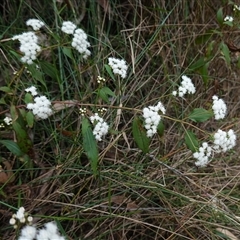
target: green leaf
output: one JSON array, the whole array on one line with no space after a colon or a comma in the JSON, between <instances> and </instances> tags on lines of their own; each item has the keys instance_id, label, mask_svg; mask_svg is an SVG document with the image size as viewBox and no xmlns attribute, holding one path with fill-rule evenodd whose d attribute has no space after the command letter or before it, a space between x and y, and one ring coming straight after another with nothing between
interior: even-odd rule
<instances>
[{"instance_id":1,"label":"green leaf","mask_svg":"<svg viewBox=\"0 0 240 240\"><path fill-rule=\"evenodd\" d=\"M199 146L199 144L196 137L192 131L188 130L186 130L185 137L185 143L189 149L193 152L196 152L198 150Z\"/></svg>"},{"instance_id":2,"label":"green leaf","mask_svg":"<svg viewBox=\"0 0 240 240\"><path fill-rule=\"evenodd\" d=\"M110 89L108 87L104 87L99 90L99 95L102 99L108 103L109 103L109 96L115 97L116 96L114 92Z\"/></svg>"},{"instance_id":3,"label":"green leaf","mask_svg":"<svg viewBox=\"0 0 240 240\"><path fill-rule=\"evenodd\" d=\"M224 21L223 15L223 11L222 7L218 9L220 10L217 11L217 20L220 26L222 26L222 25Z\"/></svg>"},{"instance_id":4,"label":"green leaf","mask_svg":"<svg viewBox=\"0 0 240 240\"><path fill-rule=\"evenodd\" d=\"M14 51L10 50L9 52L19 60L21 60L19 59L23 56Z\"/></svg>"},{"instance_id":5,"label":"green leaf","mask_svg":"<svg viewBox=\"0 0 240 240\"><path fill-rule=\"evenodd\" d=\"M27 154L32 150L32 146L33 146L32 142L28 135L26 127L26 122L20 112L15 106L11 106L10 109L10 111L12 119L12 126L16 135L18 145L22 152Z\"/></svg>"},{"instance_id":6,"label":"green leaf","mask_svg":"<svg viewBox=\"0 0 240 240\"><path fill-rule=\"evenodd\" d=\"M0 104L6 105L6 102L4 98L1 98L0 100Z\"/></svg>"},{"instance_id":7,"label":"green leaf","mask_svg":"<svg viewBox=\"0 0 240 240\"><path fill-rule=\"evenodd\" d=\"M214 50L214 46L216 42L215 41L214 39L213 41L211 41L208 45L206 49L206 54L205 54L207 58L212 58L214 54L213 52Z\"/></svg>"},{"instance_id":8,"label":"green leaf","mask_svg":"<svg viewBox=\"0 0 240 240\"><path fill-rule=\"evenodd\" d=\"M0 87L0 91L7 93L12 93L12 91L9 87L3 86L4 87Z\"/></svg>"},{"instance_id":9,"label":"green leaf","mask_svg":"<svg viewBox=\"0 0 240 240\"><path fill-rule=\"evenodd\" d=\"M195 43L199 45L202 44L200 45L204 44L209 41L209 40L212 36L212 32L207 32L203 34L196 37L195 42Z\"/></svg>"},{"instance_id":10,"label":"green leaf","mask_svg":"<svg viewBox=\"0 0 240 240\"><path fill-rule=\"evenodd\" d=\"M209 81L210 76L208 74L208 65L210 64L206 63L204 66L199 69L199 72L202 77L204 84L207 85Z\"/></svg>"},{"instance_id":11,"label":"green leaf","mask_svg":"<svg viewBox=\"0 0 240 240\"><path fill-rule=\"evenodd\" d=\"M71 48L63 47L62 50L65 55L71 59L74 60L74 58L72 53L72 49Z\"/></svg>"},{"instance_id":12,"label":"green leaf","mask_svg":"<svg viewBox=\"0 0 240 240\"><path fill-rule=\"evenodd\" d=\"M233 27L233 22L229 21L227 21L222 24L227 25L229 25L227 26Z\"/></svg>"},{"instance_id":13,"label":"green leaf","mask_svg":"<svg viewBox=\"0 0 240 240\"><path fill-rule=\"evenodd\" d=\"M231 62L230 52L228 47L223 41L220 45L221 52L228 66L230 66Z\"/></svg>"},{"instance_id":14,"label":"green leaf","mask_svg":"<svg viewBox=\"0 0 240 240\"><path fill-rule=\"evenodd\" d=\"M41 62L40 65L43 72L49 76L54 80L58 81L59 79L59 73L55 66L52 64L48 62Z\"/></svg>"},{"instance_id":15,"label":"green leaf","mask_svg":"<svg viewBox=\"0 0 240 240\"><path fill-rule=\"evenodd\" d=\"M32 75L32 77L38 81L47 89L47 87L44 79L43 74L40 70L36 68L36 65L32 64L31 65L27 65L27 68Z\"/></svg>"},{"instance_id":16,"label":"green leaf","mask_svg":"<svg viewBox=\"0 0 240 240\"><path fill-rule=\"evenodd\" d=\"M204 57L202 57L194 63L189 66L189 70L193 71L198 69L202 67L206 64L206 62Z\"/></svg>"},{"instance_id":17,"label":"green leaf","mask_svg":"<svg viewBox=\"0 0 240 240\"><path fill-rule=\"evenodd\" d=\"M27 112L26 116L26 120L29 127L32 128L34 123L34 119L35 119L33 114L30 110L29 112Z\"/></svg>"},{"instance_id":18,"label":"green leaf","mask_svg":"<svg viewBox=\"0 0 240 240\"><path fill-rule=\"evenodd\" d=\"M26 104L34 102L33 101L33 97L30 93L26 93L24 99L24 101Z\"/></svg>"},{"instance_id":19,"label":"green leaf","mask_svg":"<svg viewBox=\"0 0 240 240\"><path fill-rule=\"evenodd\" d=\"M146 134L146 131L142 124L141 120L139 118L135 118L133 121L132 127L133 135L134 139L138 146L144 153L148 153L149 151L150 140L149 139Z\"/></svg>"},{"instance_id":20,"label":"green leaf","mask_svg":"<svg viewBox=\"0 0 240 240\"><path fill-rule=\"evenodd\" d=\"M115 80L115 79L114 75L110 66L106 64L104 64L104 66L110 77L114 80Z\"/></svg>"},{"instance_id":21,"label":"green leaf","mask_svg":"<svg viewBox=\"0 0 240 240\"><path fill-rule=\"evenodd\" d=\"M160 137L162 137L164 135L164 131L165 127L164 126L163 121L160 121L159 125L158 123L157 131Z\"/></svg>"},{"instance_id":22,"label":"green leaf","mask_svg":"<svg viewBox=\"0 0 240 240\"><path fill-rule=\"evenodd\" d=\"M211 118L213 115L213 113L202 108L195 108L192 113L188 116L188 120L189 119L195 122L204 122Z\"/></svg>"},{"instance_id":23,"label":"green leaf","mask_svg":"<svg viewBox=\"0 0 240 240\"><path fill-rule=\"evenodd\" d=\"M91 164L91 168L95 177L97 174L98 156L98 151L97 144L96 140L93 134L91 126L87 118L83 118L82 123L82 130L83 144L83 148L86 154L89 159Z\"/></svg>"},{"instance_id":24,"label":"green leaf","mask_svg":"<svg viewBox=\"0 0 240 240\"><path fill-rule=\"evenodd\" d=\"M1 143L12 153L16 156L19 157L23 156L24 154L20 149L17 143L11 140L0 140L0 144Z\"/></svg>"}]
</instances>

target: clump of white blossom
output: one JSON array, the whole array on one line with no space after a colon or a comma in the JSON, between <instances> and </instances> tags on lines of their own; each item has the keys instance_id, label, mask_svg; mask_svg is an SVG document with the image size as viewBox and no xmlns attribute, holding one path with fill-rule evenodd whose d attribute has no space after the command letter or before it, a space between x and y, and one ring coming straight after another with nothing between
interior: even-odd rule
<instances>
[{"instance_id":1,"label":"clump of white blossom","mask_svg":"<svg viewBox=\"0 0 240 240\"><path fill-rule=\"evenodd\" d=\"M7 126L8 124L8 126L12 124L12 118L7 116L2 120L4 121Z\"/></svg>"},{"instance_id":2,"label":"clump of white blossom","mask_svg":"<svg viewBox=\"0 0 240 240\"><path fill-rule=\"evenodd\" d=\"M28 103L27 105L27 109L32 110L33 114L40 118L41 119L46 119L51 115L52 115L51 103L47 98L46 96L38 96L34 98L34 103Z\"/></svg>"},{"instance_id":3,"label":"clump of white blossom","mask_svg":"<svg viewBox=\"0 0 240 240\"><path fill-rule=\"evenodd\" d=\"M90 46L90 44L87 39L87 35L82 29L78 28L77 27L73 22L69 21L64 21L62 25L62 26L61 30L65 33L73 35L72 44L71 42L72 47L76 49L80 54L82 54L84 59L87 59L91 54L91 53L88 49Z\"/></svg>"},{"instance_id":4,"label":"clump of white blossom","mask_svg":"<svg viewBox=\"0 0 240 240\"><path fill-rule=\"evenodd\" d=\"M45 224L44 223L44 227L38 230L36 226L31 226L27 225L22 228L19 236L18 240L65 240L65 238L64 237L60 235L59 231L55 222L49 222Z\"/></svg>"},{"instance_id":5,"label":"clump of white blossom","mask_svg":"<svg viewBox=\"0 0 240 240\"><path fill-rule=\"evenodd\" d=\"M231 129L227 132L220 129L214 134L214 150L219 153L220 152L225 152L233 148L236 144L236 136L233 130Z\"/></svg>"},{"instance_id":6,"label":"clump of white blossom","mask_svg":"<svg viewBox=\"0 0 240 240\"><path fill-rule=\"evenodd\" d=\"M43 228L39 229L38 230L36 226L31 226L33 219L29 214L25 212L25 208L24 207L20 207L16 213L12 215L12 217L9 222L11 226L12 225L13 225L15 229L23 224L25 224L25 226L21 229L20 234L18 240L64 240L66 239L62 236L61 236L58 230L57 226L55 222L51 222L45 223Z\"/></svg>"},{"instance_id":7,"label":"clump of white blossom","mask_svg":"<svg viewBox=\"0 0 240 240\"><path fill-rule=\"evenodd\" d=\"M80 107L79 112L81 115L81 116L85 116L87 112L87 109L85 108L81 108Z\"/></svg>"},{"instance_id":8,"label":"clump of white blossom","mask_svg":"<svg viewBox=\"0 0 240 240\"><path fill-rule=\"evenodd\" d=\"M69 21L63 21L61 29L62 31L63 32L67 34L73 34L75 30L77 27L73 22Z\"/></svg>"},{"instance_id":9,"label":"clump of white blossom","mask_svg":"<svg viewBox=\"0 0 240 240\"><path fill-rule=\"evenodd\" d=\"M31 32L25 32L19 35L15 35L12 39L13 40L19 40L20 44L20 50L23 54L24 52L24 56L21 58L22 62L29 64L29 65L33 63L34 60L36 60L37 53L41 51L41 47L38 44L38 39L37 35L33 32L29 31Z\"/></svg>"},{"instance_id":10,"label":"clump of white blossom","mask_svg":"<svg viewBox=\"0 0 240 240\"><path fill-rule=\"evenodd\" d=\"M225 103L222 99L220 99L215 95L212 97L213 101L213 105L212 107L214 114L216 120L223 119L226 115L227 111L227 107Z\"/></svg>"},{"instance_id":11,"label":"clump of white blossom","mask_svg":"<svg viewBox=\"0 0 240 240\"><path fill-rule=\"evenodd\" d=\"M106 81L106 79L100 76L98 76L97 79L97 83L101 84L99 83L105 83Z\"/></svg>"},{"instance_id":12,"label":"clump of white blossom","mask_svg":"<svg viewBox=\"0 0 240 240\"><path fill-rule=\"evenodd\" d=\"M184 95L188 93L190 94L194 94L196 91L194 84L193 84L191 79L185 75L184 76L183 74L181 83L178 89L178 91L174 91L171 93L175 96L184 97Z\"/></svg>"},{"instance_id":13,"label":"clump of white blossom","mask_svg":"<svg viewBox=\"0 0 240 240\"><path fill-rule=\"evenodd\" d=\"M145 124L144 126L147 131L147 135L148 137L152 137L157 131L157 128L160 122L161 118L160 114L159 116L159 111L161 111L164 115L166 111L166 110L162 103L161 102L157 102L159 103L155 106L150 106L143 108L143 115Z\"/></svg>"},{"instance_id":14,"label":"clump of white blossom","mask_svg":"<svg viewBox=\"0 0 240 240\"><path fill-rule=\"evenodd\" d=\"M89 55L90 57L91 53L88 49L89 46L90 48L90 44L87 40L87 35L82 29L78 28L79 29L76 29L73 35L72 46L73 47L81 54L83 54L83 58L86 59Z\"/></svg>"},{"instance_id":15,"label":"clump of white blossom","mask_svg":"<svg viewBox=\"0 0 240 240\"><path fill-rule=\"evenodd\" d=\"M33 112L34 115L41 119L47 119L53 112L51 107L51 103L49 99L48 100L46 96L37 96L36 95L38 94L35 87L33 86L32 86L24 90L27 92L29 92L34 96L36 96L36 97L33 98L34 103L28 103L26 107Z\"/></svg>"},{"instance_id":16,"label":"clump of white blossom","mask_svg":"<svg viewBox=\"0 0 240 240\"><path fill-rule=\"evenodd\" d=\"M228 16L228 14L224 19L225 22L233 22L233 20L234 20L232 16Z\"/></svg>"},{"instance_id":17,"label":"clump of white blossom","mask_svg":"<svg viewBox=\"0 0 240 240\"><path fill-rule=\"evenodd\" d=\"M199 151L194 153L193 156L193 157L198 160L195 163L196 166L199 167L205 167L209 162L209 158L211 157L212 153L212 146L211 148L207 142L203 142L201 148L200 146Z\"/></svg>"},{"instance_id":18,"label":"clump of white blossom","mask_svg":"<svg viewBox=\"0 0 240 240\"><path fill-rule=\"evenodd\" d=\"M234 11L240 11L240 6L236 5L234 5L233 10Z\"/></svg>"},{"instance_id":19,"label":"clump of white blossom","mask_svg":"<svg viewBox=\"0 0 240 240\"><path fill-rule=\"evenodd\" d=\"M15 227L13 228L17 228L17 227L19 223L21 224L26 223L31 224L33 220L33 219L26 211L25 213L25 209L24 207L20 207L16 213L17 214L13 214L11 219L10 219L9 223Z\"/></svg>"},{"instance_id":20,"label":"clump of white blossom","mask_svg":"<svg viewBox=\"0 0 240 240\"><path fill-rule=\"evenodd\" d=\"M44 22L41 21L37 19L30 19L26 21L26 25L29 26L31 26L32 27L34 31L38 31L39 29L45 25Z\"/></svg>"},{"instance_id":21,"label":"clump of white blossom","mask_svg":"<svg viewBox=\"0 0 240 240\"><path fill-rule=\"evenodd\" d=\"M109 57L108 60L108 64L112 69L114 74L120 75L123 79L126 78L127 72L127 68L128 68L125 60L121 59L113 58L114 57Z\"/></svg>"},{"instance_id":22,"label":"clump of white blossom","mask_svg":"<svg viewBox=\"0 0 240 240\"><path fill-rule=\"evenodd\" d=\"M95 113L94 115L90 117L90 121L91 121L93 125L94 123L93 135L94 135L96 140L98 141L102 141L102 137L106 135L108 133L109 125L97 114L99 113Z\"/></svg>"},{"instance_id":23,"label":"clump of white blossom","mask_svg":"<svg viewBox=\"0 0 240 240\"><path fill-rule=\"evenodd\" d=\"M218 153L225 152L233 148L236 144L236 136L233 130L231 129L227 132L224 131L220 129L214 134L213 139L214 137L213 144L211 144L211 145L206 142L202 143L202 145L197 152L194 153L193 156L196 160L195 165L199 167L205 167L211 160L211 158L214 152Z\"/></svg>"},{"instance_id":24,"label":"clump of white blossom","mask_svg":"<svg viewBox=\"0 0 240 240\"><path fill-rule=\"evenodd\" d=\"M25 89L26 92L28 92L33 96L34 96L38 95L37 88L35 86L31 86L31 87Z\"/></svg>"}]
</instances>

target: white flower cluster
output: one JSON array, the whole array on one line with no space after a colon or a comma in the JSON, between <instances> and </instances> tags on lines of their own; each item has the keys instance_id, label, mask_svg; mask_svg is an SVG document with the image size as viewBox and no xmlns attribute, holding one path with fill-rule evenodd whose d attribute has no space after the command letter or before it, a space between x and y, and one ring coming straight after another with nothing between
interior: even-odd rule
<instances>
[{"instance_id":1,"label":"white flower cluster","mask_svg":"<svg viewBox=\"0 0 240 240\"><path fill-rule=\"evenodd\" d=\"M58 230L57 226L55 222L49 222L44 225L44 228L40 229L38 229L34 226L28 226L28 225L22 228L21 233L18 239L19 240L35 240L33 239L40 240L64 240L66 239L62 236L60 234Z\"/></svg>"},{"instance_id":2,"label":"white flower cluster","mask_svg":"<svg viewBox=\"0 0 240 240\"><path fill-rule=\"evenodd\" d=\"M32 27L34 31L38 31L39 29L45 25L43 22L37 19L30 19L26 21L26 25L29 26L31 26Z\"/></svg>"},{"instance_id":3,"label":"white flower cluster","mask_svg":"<svg viewBox=\"0 0 240 240\"><path fill-rule=\"evenodd\" d=\"M73 35L74 36L72 42L72 47L73 47L81 54L83 54L83 58L85 59L92 54L91 53L87 48L90 47L90 43L87 40L87 36L85 32L81 29L77 28L79 29L76 29Z\"/></svg>"},{"instance_id":4,"label":"white flower cluster","mask_svg":"<svg viewBox=\"0 0 240 240\"><path fill-rule=\"evenodd\" d=\"M20 44L20 51L25 54L24 55L21 59L23 63L32 64L33 62L34 59L35 61L38 52L42 51L41 50L40 46L38 44L38 38L34 32L25 32L19 35L15 35L12 39L13 40L19 40Z\"/></svg>"},{"instance_id":5,"label":"white flower cluster","mask_svg":"<svg viewBox=\"0 0 240 240\"><path fill-rule=\"evenodd\" d=\"M236 5L234 5L233 10L233 11L237 11L235 10L240 11L240 6Z\"/></svg>"},{"instance_id":6,"label":"white flower cluster","mask_svg":"<svg viewBox=\"0 0 240 240\"><path fill-rule=\"evenodd\" d=\"M196 166L201 167L205 167L210 161L209 157L210 158L214 152L218 153L225 152L233 148L236 144L236 136L233 130L231 128L228 132L222 131L220 128L214 135L214 140L212 146L211 146L206 142L202 143L202 147L199 148L199 151L194 153L193 156L197 161L195 163Z\"/></svg>"},{"instance_id":7,"label":"white flower cluster","mask_svg":"<svg viewBox=\"0 0 240 240\"><path fill-rule=\"evenodd\" d=\"M65 21L62 23L62 27L61 28L62 32L63 32L67 34L73 34L75 30L77 27L73 22L69 21Z\"/></svg>"},{"instance_id":8,"label":"white flower cluster","mask_svg":"<svg viewBox=\"0 0 240 240\"><path fill-rule=\"evenodd\" d=\"M100 76L98 76L97 79L97 83L100 83L98 84L106 82L106 79Z\"/></svg>"},{"instance_id":9,"label":"white flower cluster","mask_svg":"<svg viewBox=\"0 0 240 240\"><path fill-rule=\"evenodd\" d=\"M38 96L34 98L34 103L28 103L27 105L27 109L32 110L33 114L40 118L41 119L46 119L51 115L52 115L51 103L47 98L46 96Z\"/></svg>"},{"instance_id":10,"label":"white flower cluster","mask_svg":"<svg viewBox=\"0 0 240 240\"><path fill-rule=\"evenodd\" d=\"M213 105L212 107L215 117L216 120L223 119L225 116L227 112L227 107L225 103L222 99L220 99L215 95L212 97L213 101Z\"/></svg>"},{"instance_id":11,"label":"white flower cluster","mask_svg":"<svg viewBox=\"0 0 240 240\"><path fill-rule=\"evenodd\" d=\"M233 148L236 144L236 136L233 130L231 128L228 132L222 131L220 128L214 135L214 150L219 153L220 152L225 152Z\"/></svg>"},{"instance_id":12,"label":"white flower cluster","mask_svg":"<svg viewBox=\"0 0 240 240\"><path fill-rule=\"evenodd\" d=\"M194 94L196 91L194 84L193 84L191 79L188 77L184 75L182 77L182 81L180 87L179 85L178 91L174 91L171 93L175 96L183 97L184 95L188 93L190 94Z\"/></svg>"},{"instance_id":13,"label":"white flower cluster","mask_svg":"<svg viewBox=\"0 0 240 240\"><path fill-rule=\"evenodd\" d=\"M25 212L25 208L24 207L20 207L17 212L17 213L12 215L12 217L9 222L10 224L14 226L14 228L17 228L18 221L20 223L29 223L31 224L33 220L33 218L32 217L28 215L29 214Z\"/></svg>"},{"instance_id":14,"label":"white flower cluster","mask_svg":"<svg viewBox=\"0 0 240 240\"><path fill-rule=\"evenodd\" d=\"M161 117L158 112L161 111L164 115L166 111L165 108L161 102L157 102L159 103L155 106L150 106L143 108L143 115L145 123L145 125L144 126L147 131L147 135L148 137L152 137L157 131L157 128L161 119Z\"/></svg>"},{"instance_id":15,"label":"white flower cluster","mask_svg":"<svg viewBox=\"0 0 240 240\"><path fill-rule=\"evenodd\" d=\"M114 74L116 74L120 75L123 79L126 78L127 70L128 67L127 66L126 61L122 59L118 59L111 57L109 57L108 60L108 64L112 69Z\"/></svg>"},{"instance_id":16,"label":"white flower cluster","mask_svg":"<svg viewBox=\"0 0 240 240\"><path fill-rule=\"evenodd\" d=\"M34 103L28 103L27 105L27 109L32 110L33 114L37 116L38 118L43 119L47 119L53 112L51 108L51 103L47 98L46 96L38 96L34 98ZM36 96L38 94L36 90L36 87L32 86L24 90L27 92L29 92L34 96Z\"/></svg>"},{"instance_id":17,"label":"white flower cluster","mask_svg":"<svg viewBox=\"0 0 240 240\"><path fill-rule=\"evenodd\" d=\"M31 86L31 87L25 89L25 91L31 93L32 96L34 96L38 95L37 90L35 86Z\"/></svg>"},{"instance_id":18,"label":"white flower cluster","mask_svg":"<svg viewBox=\"0 0 240 240\"><path fill-rule=\"evenodd\" d=\"M8 124L8 126L12 124L12 118L7 116L2 120L4 121L7 126Z\"/></svg>"},{"instance_id":19,"label":"white flower cluster","mask_svg":"<svg viewBox=\"0 0 240 240\"><path fill-rule=\"evenodd\" d=\"M91 54L91 53L88 49L89 46L90 48L90 44L87 40L87 35L82 29L78 28L77 27L75 24L70 21L64 21L62 25L62 26L61 30L65 33L69 34L73 34L72 44L71 44L73 48L74 48L81 54L82 54L84 59L87 59Z\"/></svg>"},{"instance_id":20,"label":"white flower cluster","mask_svg":"<svg viewBox=\"0 0 240 240\"><path fill-rule=\"evenodd\" d=\"M99 113L94 113L96 114L90 117L90 121L96 126L94 126L93 135L94 135L96 140L98 141L102 141L102 137L106 135L108 133L109 125L97 114Z\"/></svg>"},{"instance_id":21,"label":"white flower cluster","mask_svg":"<svg viewBox=\"0 0 240 240\"><path fill-rule=\"evenodd\" d=\"M228 16L228 14L224 19L225 22L229 21L227 22L233 22L233 20L234 20L232 16Z\"/></svg>"},{"instance_id":22,"label":"white flower cluster","mask_svg":"<svg viewBox=\"0 0 240 240\"><path fill-rule=\"evenodd\" d=\"M196 166L199 167L205 167L209 162L209 158L211 157L212 153L212 147L209 146L207 142L203 142L202 145L203 146L199 148L199 151L194 153L193 156L193 157L198 160L195 163Z\"/></svg>"}]
</instances>

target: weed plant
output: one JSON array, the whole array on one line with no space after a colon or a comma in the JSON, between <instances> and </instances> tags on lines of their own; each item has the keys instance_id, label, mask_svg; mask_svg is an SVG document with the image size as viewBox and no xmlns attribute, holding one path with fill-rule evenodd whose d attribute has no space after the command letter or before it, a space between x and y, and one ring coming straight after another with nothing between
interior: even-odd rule
<instances>
[{"instance_id":1,"label":"weed plant","mask_svg":"<svg viewBox=\"0 0 240 240\"><path fill-rule=\"evenodd\" d=\"M1 2L0 43L1 62L0 95L0 239L42 239L43 234L50 234L46 239L194 239L240 239L239 154L236 141L238 133L239 71L239 57L240 47L238 43L240 8L237 2L227 1L144 1L117 0L91 1L32 1L15 0ZM42 25L37 27L37 22L26 22L30 19L38 19Z\"/></svg>"}]
</instances>

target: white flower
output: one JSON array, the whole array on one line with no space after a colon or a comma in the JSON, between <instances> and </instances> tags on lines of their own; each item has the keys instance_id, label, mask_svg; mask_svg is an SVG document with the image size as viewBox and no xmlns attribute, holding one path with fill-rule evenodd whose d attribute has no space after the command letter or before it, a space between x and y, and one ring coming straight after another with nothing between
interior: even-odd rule
<instances>
[{"instance_id":1,"label":"white flower","mask_svg":"<svg viewBox=\"0 0 240 240\"><path fill-rule=\"evenodd\" d=\"M26 92L30 92L32 96L36 96L38 94L35 86L31 86L31 87L25 89Z\"/></svg>"},{"instance_id":2,"label":"white flower","mask_svg":"<svg viewBox=\"0 0 240 240\"><path fill-rule=\"evenodd\" d=\"M233 10L233 11L237 11L235 10L240 11L240 6L236 5L234 5Z\"/></svg>"},{"instance_id":3,"label":"white flower","mask_svg":"<svg viewBox=\"0 0 240 240\"><path fill-rule=\"evenodd\" d=\"M41 119L46 119L51 115L52 115L51 103L47 98L46 96L39 96L34 98L34 103L28 103L27 105L27 109L32 110L33 114L40 118Z\"/></svg>"},{"instance_id":4,"label":"white flower","mask_svg":"<svg viewBox=\"0 0 240 240\"><path fill-rule=\"evenodd\" d=\"M166 113L166 109L165 108L161 102L157 102L159 103L155 106L151 106L143 108L143 115L145 123L145 125L144 126L147 131L147 136L150 137L151 137L157 132L157 128L161 119L161 117L158 112L160 111L164 114Z\"/></svg>"},{"instance_id":5,"label":"white flower","mask_svg":"<svg viewBox=\"0 0 240 240\"><path fill-rule=\"evenodd\" d=\"M222 99L220 99L215 95L212 97L213 101L213 105L212 107L215 117L216 120L223 119L226 115L227 111L227 107L225 103Z\"/></svg>"},{"instance_id":6,"label":"white flower","mask_svg":"<svg viewBox=\"0 0 240 240\"><path fill-rule=\"evenodd\" d=\"M19 40L20 42L20 51L25 54L24 55L21 59L23 63L32 64L33 62L34 59L35 61L38 52L42 51L41 50L40 46L36 43L38 43L38 39L37 35L33 32L25 32L19 35L15 35L12 39L13 40Z\"/></svg>"},{"instance_id":7,"label":"white flower","mask_svg":"<svg viewBox=\"0 0 240 240\"><path fill-rule=\"evenodd\" d=\"M77 28L79 29L76 29L73 35L74 36L72 42L72 47L76 49L80 54L83 54L83 58L85 59L92 54L91 53L87 48L90 47L90 43L87 40L87 36L85 32L81 29Z\"/></svg>"},{"instance_id":8,"label":"white flower","mask_svg":"<svg viewBox=\"0 0 240 240\"><path fill-rule=\"evenodd\" d=\"M156 107L156 111L160 111L159 110L164 114L166 113L166 110L162 103L159 101L156 106L155 109Z\"/></svg>"},{"instance_id":9,"label":"white flower","mask_svg":"<svg viewBox=\"0 0 240 240\"><path fill-rule=\"evenodd\" d=\"M17 212L16 214L16 218L20 220L23 218L25 218L25 208L24 207L20 207Z\"/></svg>"},{"instance_id":10,"label":"white flower","mask_svg":"<svg viewBox=\"0 0 240 240\"><path fill-rule=\"evenodd\" d=\"M108 64L112 69L114 74L116 74L120 75L123 79L126 78L127 70L128 67L127 66L126 61L122 59L118 59L111 57L109 57L108 60Z\"/></svg>"},{"instance_id":11,"label":"white flower","mask_svg":"<svg viewBox=\"0 0 240 240\"><path fill-rule=\"evenodd\" d=\"M75 29L78 27L72 22L70 21L64 21L62 25L62 28L61 29L64 33L69 34L73 34Z\"/></svg>"},{"instance_id":12,"label":"white flower","mask_svg":"<svg viewBox=\"0 0 240 240\"><path fill-rule=\"evenodd\" d=\"M199 167L204 167L208 164L210 160L208 159L211 157L212 153L212 148L209 146L207 142L203 142L202 145L203 146L199 148L199 151L194 153L193 156L193 157L198 160L195 163L196 166Z\"/></svg>"},{"instance_id":13,"label":"white flower","mask_svg":"<svg viewBox=\"0 0 240 240\"><path fill-rule=\"evenodd\" d=\"M195 87L192 82L192 80L188 77L184 75L182 77L182 81L178 89L178 91L174 91L171 93L175 96L183 97L184 95L188 93L190 94L194 94L196 91Z\"/></svg>"},{"instance_id":14,"label":"white flower","mask_svg":"<svg viewBox=\"0 0 240 240\"><path fill-rule=\"evenodd\" d=\"M236 136L233 130L231 128L228 132L222 131L220 128L214 135L214 147L213 147L215 151L219 153L220 152L225 152L233 148L236 144Z\"/></svg>"},{"instance_id":15,"label":"white flower","mask_svg":"<svg viewBox=\"0 0 240 240\"><path fill-rule=\"evenodd\" d=\"M49 222L44 225L45 228L39 230L36 237L36 240L65 240L65 238L60 235L58 231L58 229L56 223L53 222Z\"/></svg>"},{"instance_id":16,"label":"white flower","mask_svg":"<svg viewBox=\"0 0 240 240\"><path fill-rule=\"evenodd\" d=\"M90 121L96 126L94 126L93 135L94 135L96 140L98 141L102 141L102 137L106 135L108 133L109 125L97 114L99 113L94 113L96 114L90 117Z\"/></svg>"},{"instance_id":17,"label":"white flower","mask_svg":"<svg viewBox=\"0 0 240 240\"><path fill-rule=\"evenodd\" d=\"M27 219L27 220L30 224L31 222L32 224L33 218L32 216L28 216Z\"/></svg>"},{"instance_id":18,"label":"white flower","mask_svg":"<svg viewBox=\"0 0 240 240\"><path fill-rule=\"evenodd\" d=\"M11 226L12 225L15 225L16 223L16 219L12 217L9 222Z\"/></svg>"},{"instance_id":19,"label":"white flower","mask_svg":"<svg viewBox=\"0 0 240 240\"><path fill-rule=\"evenodd\" d=\"M106 79L100 76L98 76L97 78L97 82L100 83L98 84L106 82Z\"/></svg>"},{"instance_id":20,"label":"white flower","mask_svg":"<svg viewBox=\"0 0 240 240\"><path fill-rule=\"evenodd\" d=\"M12 123L12 118L7 116L2 120L6 123L4 124L11 125Z\"/></svg>"},{"instance_id":21,"label":"white flower","mask_svg":"<svg viewBox=\"0 0 240 240\"><path fill-rule=\"evenodd\" d=\"M232 21L234 20L232 16L228 16L228 14L224 19L225 23L226 21L230 22L234 22Z\"/></svg>"},{"instance_id":22,"label":"white flower","mask_svg":"<svg viewBox=\"0 0 240 240\"><path fill-rule=\"evenodd\" d=\"M26 21L26 25L29 26L31 26L35 32L36 31L39 30L41 27L45 25L43 22L37 19L30 19Z\"/></svg>"},{"instance_id":23,"label":"white flower","mask_svg":"<svg viewBox=\"0 0 240 240\"><path fill-rule=\"evenodd\" d=\"M20 238L18 239L24 239L28 240L27 239L31 240L35 239L37 231L36 227L27 225L28 226L23 227L21 231Z\"/></svg>"},{"instance_id":24,"label":"white flower","mask_svg":"<svg viewBox=\"0 0 240 240\"><path fill-rule=\"evenodd\" d=\"M45 224L45 227L48 232L52 234L57 234L58 233L58 229L56 223L54 222L49 222Z\"/></svg>"},{"instance_id":25,"label":"white flower","mask_svg":"<svg viewBox=\"0 0 240 240\"><path fill-rule=\"evenodd\" d=\"M51 240L52 238L51 237L51 233L50 233L45 229L43 228L42 230L41 228L37 234L36 239L39 240L44 240L42 239L47 240Z\"/></svg>"}]
</instances>

